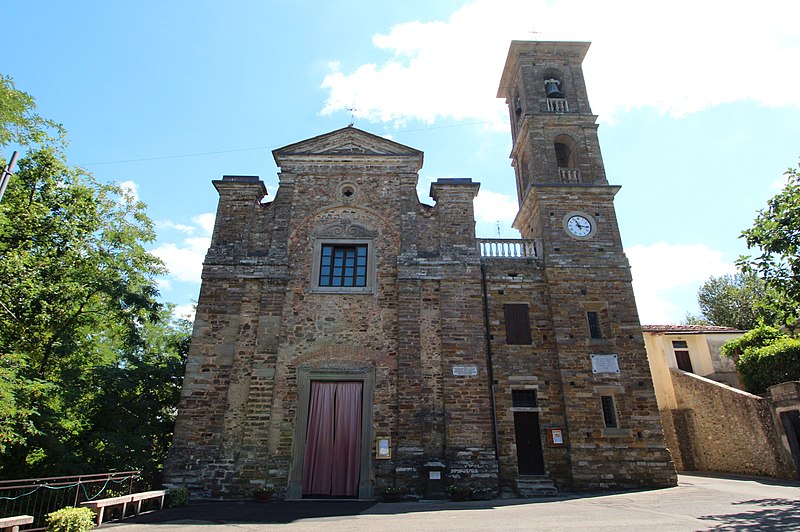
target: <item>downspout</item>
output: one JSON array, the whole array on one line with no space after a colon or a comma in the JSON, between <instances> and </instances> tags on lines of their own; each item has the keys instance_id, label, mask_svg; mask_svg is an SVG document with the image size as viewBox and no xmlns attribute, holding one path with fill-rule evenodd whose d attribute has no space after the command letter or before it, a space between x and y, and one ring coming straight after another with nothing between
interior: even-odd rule
<instances>
[{"instance_id":1,"label":"downspout","mask_svg":"<svg viewBox=\"0 0 800 532\"><path fill-rule=\"evenodd\" d=\"M481 262L481 273L483 304L483 312L486 344L487 366L487 375L490 394L492 427L493 429L493 442L496 462L498 467L497 484L498 494L502 492L501 478L500 474L499 443L498 427L496 409L496 400L495 391L492 348L491 343L487 285L485 264Z\"/></svg>"}]
</instances>

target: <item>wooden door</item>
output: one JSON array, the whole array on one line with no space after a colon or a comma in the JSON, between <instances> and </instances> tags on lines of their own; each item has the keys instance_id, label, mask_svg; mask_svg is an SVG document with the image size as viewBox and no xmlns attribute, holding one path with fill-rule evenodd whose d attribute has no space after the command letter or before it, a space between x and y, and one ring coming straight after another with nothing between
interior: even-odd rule
<instances>
[{"instance_id":1,"label":"wooden door","mask_svg":"<svg viewBox=\"0 0 800 532\"><path fill-rule=\"evenodd\" d=\"M544 475L544 463L538 415L538 412L514 412L514 419L518 465L518 471L520 475Z\"/></svg>"}]
</instances>

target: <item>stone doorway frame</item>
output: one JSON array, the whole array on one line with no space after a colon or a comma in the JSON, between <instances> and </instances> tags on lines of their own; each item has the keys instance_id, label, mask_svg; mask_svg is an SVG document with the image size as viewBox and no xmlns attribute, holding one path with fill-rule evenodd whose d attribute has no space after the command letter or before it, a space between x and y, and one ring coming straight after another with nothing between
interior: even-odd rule
<instances>
[{"instance_id":1,"label":"stone doorway frame","mask_svg":"<svg viewBox=\"0 0 800 532\"><path fill-rule=\"evenodd\" d=\"M358 490L358 499L369 499L371 495L372 462L371 458L373 437L372 412L375 383L375 368L333 368L329 367L315 368L300 365L297 369L298 408L295 427L287 498L291 500L302 500L302 486L303 464L307 431L311 385L311 381L362 381L362 433L360 474Z\"/></svg>"}]
</instances>

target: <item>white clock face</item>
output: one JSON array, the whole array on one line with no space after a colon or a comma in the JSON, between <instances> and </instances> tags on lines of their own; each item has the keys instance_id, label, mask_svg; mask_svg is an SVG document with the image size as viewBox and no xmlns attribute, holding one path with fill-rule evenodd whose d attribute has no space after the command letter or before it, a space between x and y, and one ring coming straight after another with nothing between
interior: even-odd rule
<instances>
[{"instance_id":1,"label":"white clock face","mask_svg":"<svg viewBox=\"0 0 800 532\"><path fill-rule=\"evenodd\" d=\"M572 235L580 237L586 237L592 232L592 224L586 217L579 215L572 215L567 221L566 227Z\"/></svg>"}]
</instances>

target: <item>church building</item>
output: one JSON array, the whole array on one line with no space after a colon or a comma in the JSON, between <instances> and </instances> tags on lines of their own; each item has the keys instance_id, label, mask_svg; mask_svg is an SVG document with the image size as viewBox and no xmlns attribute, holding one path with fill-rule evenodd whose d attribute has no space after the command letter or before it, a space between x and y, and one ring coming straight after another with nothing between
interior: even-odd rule
<instances>
[{"instance_id":1,"label":"church building","mask_svg":"<svg viewBox=\"0 0 800 532\"><path fill-rule=\"evenodd\" d=\"M481 185L469 179L438 179L429 190L435 206L420 203L416 190L423 152L350 126L274 150L280 184L272 201L258 176L227 176L212 182L220 196L211 245L205 259L191 347L165 481L186 486L195 497L245 497L260 485L273 486L281 498L378 498L389 486L424 497L443 496L442 487L453 484L497 494L512 495L676 485L675 468L665 443L631 283L630 268L622 247L612 200L619 188L607 181L581 68L589 43L513 41L497 92L508 103L519 208L514 224L522 239L476 239L473 201Z\"/></svg>"}]
</instances>

